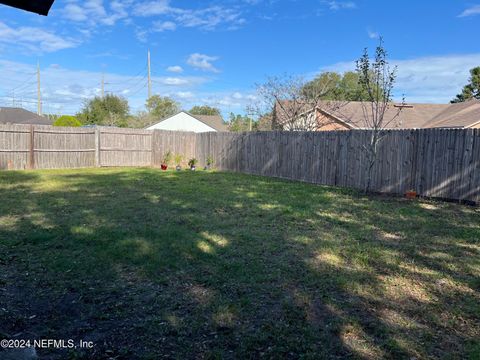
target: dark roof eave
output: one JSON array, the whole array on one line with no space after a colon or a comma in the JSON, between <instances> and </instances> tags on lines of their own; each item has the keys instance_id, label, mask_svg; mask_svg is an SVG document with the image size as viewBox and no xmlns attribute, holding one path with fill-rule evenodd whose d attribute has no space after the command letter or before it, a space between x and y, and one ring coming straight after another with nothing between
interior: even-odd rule
<instances>
[{"instance_id":1,"label":"dark roof eave","mask_svg":"<svg viewBox=\"0 0 480 360\"><path fill-rule=\"evenodd\" d=\"M54 2L54 0L0 0L0 3L17 8L42 15L47 16L50 10L50 9Z\"/></svg>"}]
</instances>

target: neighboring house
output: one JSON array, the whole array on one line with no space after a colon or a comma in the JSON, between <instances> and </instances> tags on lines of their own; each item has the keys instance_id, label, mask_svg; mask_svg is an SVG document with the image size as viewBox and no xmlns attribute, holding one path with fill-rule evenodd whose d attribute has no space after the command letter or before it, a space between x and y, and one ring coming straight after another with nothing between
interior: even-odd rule
<instances>
[{"instance_id":1,"label":"neighboring house","mask_svg":"<svg viewBox=\"0 0 480 360\"><path fill-rule=\"evenodd\" d=\"M212 116L208 115L193 115L185 111L182 111L178 113L146 128L148 130L153 130L157 129L161 130L186 131L199 133L206 132L224 132L229 130L220 115L216 115Z\"/></svg>"},{"instance_id":2,"label":"neighboring house","mask_svg":"<svg viewBox=\"0 0 480 360\"><path fill-rule=\"evenodd\" d=\"M45 117L40 116L34 113L24 109L20 108L0 107L0 124L23 124L46 125L52 125L52 121Z\"/></svg>"},{"instance_id":3,"label":"neighboring house","mask_svg":"<svg viewBox=\"0 0 480 360\"><path fill-rule=\"evenodd\" d=\"M389 104L384 118L387 122L398 114L397 119L384 127L393 129L418 128L480 128L480 100L474 99L462 103L448 104L405 104L393 103ZM365 129L369 127L365 120L365 115L369 116L371 109L369 103L355 102L348 102L322 101L315 108L304 105L301 111L288 112L289 101L275 104L273 119L274 128L288 130L296 125L301 129L302 122L313 123L316 131L348 130L353 129ZM298 113L298 118L295 122L289 121L287 114Z\"/></svg>"}]
</instances>

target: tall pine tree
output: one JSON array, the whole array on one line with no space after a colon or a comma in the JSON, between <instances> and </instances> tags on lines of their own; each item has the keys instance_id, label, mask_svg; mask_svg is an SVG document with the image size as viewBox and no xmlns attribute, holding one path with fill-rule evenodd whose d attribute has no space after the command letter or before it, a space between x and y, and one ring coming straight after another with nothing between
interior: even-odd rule
<instances>
[{"instance_id":1,"label":"tall pine tree","mask_svg":"<svg viewBox=\"0 0 480 360\"><path fill-rule=\"evenodd\" d=\"M457 103L466 101L473 98L480 99L480 66L474 68L470 70L470 74L469 83L465 85L460 94L456 95L456 98L451 101L451 103Z\"/></svg>"}]
</instances>

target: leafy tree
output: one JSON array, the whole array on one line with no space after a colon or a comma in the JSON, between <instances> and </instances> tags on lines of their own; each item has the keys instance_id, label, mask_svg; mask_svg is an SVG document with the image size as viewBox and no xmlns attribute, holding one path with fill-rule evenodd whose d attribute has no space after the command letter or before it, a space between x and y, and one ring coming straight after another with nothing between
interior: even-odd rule
<instances>
[{"instance_id":1,"label":"leafy tree","mask_svg":"<svg viewBox=\"0 0 480 360\"><path fill-rule=\"evenodd\" d=\"M250 131L253 129L254 124L253 119L247 116L237 115L233 114L235 113L230 113L230 118L228 124L229 130L233 132L237 132Z\"/></svg>"},{"instance_id":2,"label":"leafy tree","mask_svg":"<svg viewBox=\"0 0 480 360\"><path fill-rule=\"evenodd\" d=\"M337 73L333 72L326 72L321 74L311 81L307 82L302 88L302 92L306 97L310 97L310 95L320 89L322 94L321 96L322 100L330 100L337 99L340 93L338 88L341 80L341 75Z\"/></svg>"},{"instance_id":3,"label":"leafy tree","mask_svg":"<svg viewBox=\"0 0 480 360\"><path fill-rule=\"evenodd\" d=\"M158 119L158 118L163 119L173 115L180 111L180 105L174 100L169 97L162 97L158 95L154 95L147 99L146 106L147 110L150 115Z\"/></svg>"},{"instance_id":4,"label":"leafy tree","mask_svg":"<svg viewBox=\"0 0 480 360\"><path fill-rule=\"evenodd\" d=\"M152 124L158 122L158 118L155 117L144 111L141 111L136 114L128 117L128 127L131 128L143 128L147 127Z\"/></svg>"},{"instance_id":5,"label":"leafy tree","mask_svg":"<svg viewBox=\"0 0 480 360\"><path fill-rule=\"evenodd\" d=\"M129 107L128 102L125 98L111 94L109 94L103 97L96 97L85 103L81 111L77 114L77 118L84 124L92 124L110 126L115 126L124 127L128 125L128 121Z\"/></svg>"},{"instance_id":6,"label":"leafy tree","mask_svg":"<svg viewBox=\"0 0 480 360\"><path fill-rule=\"evenodd\" d=\"M209 105L205 105L201 106L196 106L192 107L189 112L193 115L220 115L220 111L218 108L207 106Z\"/></svg>"},{"instance_id":7,"label":"leafy tree","mask_svg":"<svg viewBox=\"0 0 480 360\"><path fill-rule=\"evenodd\" d=\"M456 95L456 98L451 101L451 103L457 103L466 101L473 98L480 99L480 66L471 69L470 72L471 77L469 79L469 84L465 85L460 94Z\"/></svg>"},{"instance_id":8,"label":"leafy tree","mask_svg":"<svg viewBox=\"0 0 480 360\"><path fill-rule=\"evenodd\" d=\"M67 115L64 115L60 117L53 123L53 126L68 127L78 127L82 126L82 124L76 117Z\"/></svg>"},{"instance_id":9,"label":"leafy tree","mask_svg":"<svg viewBox=\"0 0 480 360\"><path fill-rule=\"evenodd\" d=\"M346 72L342 75L335 72L326 72L317 76L317 77L304 85L303 92L306 97L310 97L310 94L318 94L320 89L322 95L321 100L357 101L368 101L368 95L359 82L359 75L355 72Z\"/></svg>"}]
</instances>

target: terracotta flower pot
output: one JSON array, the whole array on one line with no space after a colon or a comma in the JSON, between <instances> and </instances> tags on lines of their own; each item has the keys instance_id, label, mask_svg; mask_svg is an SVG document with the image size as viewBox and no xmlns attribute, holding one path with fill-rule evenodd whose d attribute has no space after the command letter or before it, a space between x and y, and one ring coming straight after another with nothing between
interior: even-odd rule
<instances>
[{"instance_id":1,"label":"terracotta flower pot","mask_svg":"<svg viewBox=\"0 0 480 360\"><path fill-rule=\"evenodd\" d=\"M407 191L405 195L407 199L415 199L417 196L417 192L415 191Z\"/></svg>"},{"instance_id":2,"label":"terracotta flower pot","mask_svg":"<svg viewBox=\"0 0 480 360\"><path fill-rule=\"evenodd\" d=\"M168 166L169 165L163 164L161 164L161 169L163 170L167 170Z\"/></svg>"}]
</instances>

